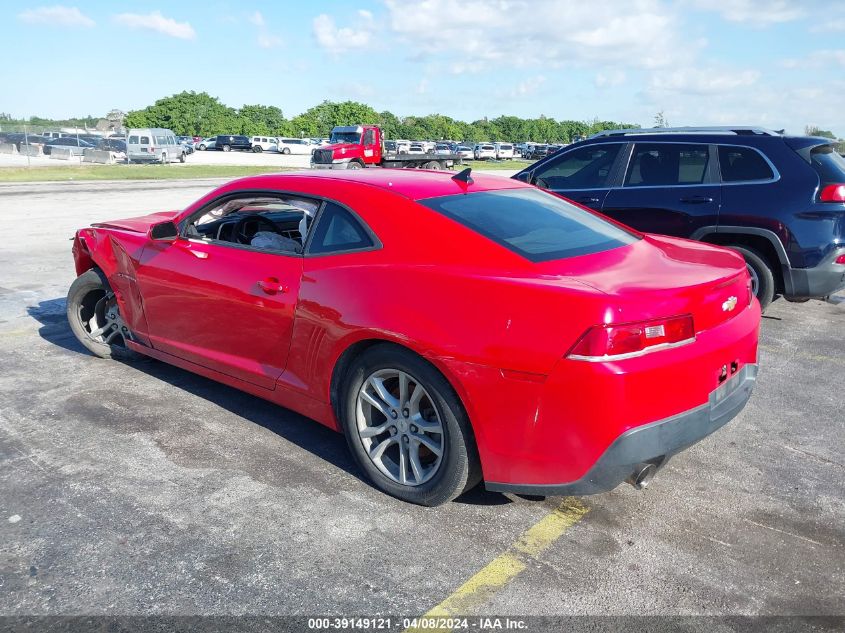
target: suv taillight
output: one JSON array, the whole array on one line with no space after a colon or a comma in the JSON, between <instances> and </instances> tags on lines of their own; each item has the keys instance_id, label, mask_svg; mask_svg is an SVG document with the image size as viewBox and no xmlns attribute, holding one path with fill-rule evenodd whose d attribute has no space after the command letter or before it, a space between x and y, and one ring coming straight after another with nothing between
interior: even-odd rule
<instances>
[{"instance_id":1,"label":"suv taillight","mask_svg":"<svg viewBox=\"0 0 845 633\"><path fill-rule=\"evenodd\" d=\"M640 355L666 347L689 343L695 341L695 329L692 315L683 315L664 319L622 324L598 325L589 329L566 356L572 360L598 361L619 360L625 358Z\"/></svg>"},{"instance_id":2,"label":"suv taillight","mask_svg":"<svg viewBox=\"0 0 845 633\"><path fill-rule=\"evenodd\" d=\"M823 187L819 195L820 202L845 202L845 184L831 184Z\"/></svg>"},{"instance_id":3,"label":"suv taillight","mask_svg":"<svg viewBox=\"0 0 845 633\"><path fill-rule=\"evenodd\" d=\"M845 254L838 256L835 261L835 264L845 264Z\"/></svg>"}]
</instances>

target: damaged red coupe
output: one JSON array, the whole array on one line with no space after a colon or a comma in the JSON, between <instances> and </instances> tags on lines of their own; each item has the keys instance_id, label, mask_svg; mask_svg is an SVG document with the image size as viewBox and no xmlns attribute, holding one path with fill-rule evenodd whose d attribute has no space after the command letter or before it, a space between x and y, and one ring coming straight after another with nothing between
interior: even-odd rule
<instances>
[{"instance_id":1,"label":"damaged red coupe","mask_svg":"<svg viewBox=\"0 0 845 633\"><path fill-rule=\"evenodd\" d=\"M99 357L150 356L265 398L344 433L355 460L378 488L399 498L428 506L447 502L482 481L487 489L532 494L590 494L612 489L626 480L641 488L670 457L726 424L744 407L755 384L760 313L742 257L728 250L688 240L639 234L554 195L516 181L489 176L385 169L257 176L229 182L183 210L95 224L76 233L73 249L78 277L68 292L67 315L75 335Z\"/></svg>"}]
</instances>

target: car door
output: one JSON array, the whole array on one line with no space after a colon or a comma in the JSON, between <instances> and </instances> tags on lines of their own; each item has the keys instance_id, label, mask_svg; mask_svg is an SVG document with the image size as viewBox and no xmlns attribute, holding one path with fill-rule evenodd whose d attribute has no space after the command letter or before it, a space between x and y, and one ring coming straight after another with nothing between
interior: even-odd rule
<instances>
[{"instance_id":1,"label":"car door","mask_svg":"<svg viewBox=\"0 0 845 633\"><path fill-rule=\"evenodd\" d=\"M171 240L151 240L141 255L137 278L152 345L155 349L271 390L286 365L303 267L301 254L264 251L228 242L181 237Z\"/></svg>"},{"instance_id":2,"label":"car door","mask_svg":"<svg viewBox=\"0 0 845 633\"><path fill-rule=\"evenodd\" d=\"M562 152L547 160L530 172L530 182L538 186L570 199L578 203L599 211L609 190L618 180L626 143L598 143Z\"/></svg>"},{"instance_id":3,"label":"car door","mask_svg":"<svg viewBox=\"0 0 845 633\"><path fill-rule=\"evenodd\" d=\"M621 187L611 189L602 206L601 212L639 231L688 238L700 227L716 225L721 201L721 188L714 169L713 148L704 143L645 142L634 145Z\"/></svg>"}]
</instances>

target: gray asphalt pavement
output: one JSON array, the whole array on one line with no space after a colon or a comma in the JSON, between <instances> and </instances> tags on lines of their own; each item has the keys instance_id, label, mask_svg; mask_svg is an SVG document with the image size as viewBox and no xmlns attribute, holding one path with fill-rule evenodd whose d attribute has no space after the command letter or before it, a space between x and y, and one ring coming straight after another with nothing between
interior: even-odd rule
<instances>
[{"instance_id":1,"label":"gray asphalt pavement","mask_svg":"<svg viewBox=\"0 0 845 633\"><path fill-rule=\"evenodd\" d=\"M183 206L215 186L214 180L169 182L0 185L0 467L0 614L422 614L441 602L562 503L560 499L527 499L477 490L437 510L410 506L383 495L364 482L348 456L343 438L307 419L234 390L158 362L120 363L93 358L75 341L66 322L64 296L74 276L69 239L76 228L94 221ZM672 460L646 491L626 487L579 501L590 511L527 563L521 573L472 602L471 612L506 614L777 615L845 615L845 295L837 303L774 303L763 321L760 380L747 409L724 429Z\"/></svg>"}]
</instances>

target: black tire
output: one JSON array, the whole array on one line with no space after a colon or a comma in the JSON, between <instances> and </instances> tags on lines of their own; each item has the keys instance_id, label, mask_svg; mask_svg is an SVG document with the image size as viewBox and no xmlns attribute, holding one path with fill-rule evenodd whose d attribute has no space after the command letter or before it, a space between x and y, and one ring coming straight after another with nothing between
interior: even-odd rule
<instances>
[{"instance_id":1,"label":"black tire","mask_svg":"<svg viewBox=\"0 0 845 633\"><path fill-rule=\"evenodd\" d=\"M179 160L180 160L180 163L185 163L186 161L186 156L185 152L181 152Z\"/></svg>"},{"instance_id":2,"label":"black tire","mask_svg":"<svg viewBox=\"0 0 845 633\"><path fill-rule=\"evenodd\" d=\"M362 169L364 166L360 162L356 161L352 161L348 164L347 169Z\"/></svg>"},{"instance_id":3,"label":"black tire","mask_svg":"<svg viewBox=\"0 0 845 633\"><path fill-rule=\"evenodd\" d=\"M206 149L206 145L202 144L201 143L198 147L199 150L201 151L205 151Z\"/></svg>"},{"instance_id":4,"label":"black tire","mask_svg":"<svg viewBox=\"0 0 845 633\"><path fill-rule=\"evenodd\" d=\"M440 170L441 166L439 162L437 161L432 160L425 164L425 168L431 170Z\"/></svg>"},{"instance_id":5,"label":"black tire","mask_svg":"<svg viewBox=\"0 0 845 633\"><path fill-rule=\"evenodd\" d=\"M223 144L222 149L224 152L228 152L231 150L231 146L227 144Z\"/></svg>"},{"instance_id":6,"label":"black tire","mask_svg":"<svg viewBox=\"0 0 845 633\"><path fill-rule=\"evenodd\" d=\"M255 145L252 147L252 151L255 153L260 153L264 150L263 149L260 145Z\"/></svg>"},{"instance_id":7,"label":"black tire","mask_svg":"<svg viewBox=\"0 0 845 633\"><path fill-rule=\"evenodd\" d=\"M282 154L287 155L288 155L291 153L289 148L286 147L282 149Z\"/></svg>"},{"instance_id":8,"label":"black tire","mask_svg":"<svg viewBox=\"0 0 845 633\"><path fill-rule=\"evenodd\" d=\"M128 329L123 329L118 307L113 298L113 293L104 276L98 270L92 269L80 275L71 285L67 297L67 316L71 330L82 345L98 357L122 360L135 360L141 356L125 346L126 337L132 338ZM113 333L116 328L119 332L109 343L103 342L101 334L98 340L91 336L92 321L99 327L112 323L107 335ZM109 320L107 316L116 314L118 318Z\"/></svg>"},{"instance_id":9,"label":"black tire","mask_svg":"<svg viewBox=\"0 0 845 633\"><path fill-rule=\"evenodd\" d=\"M384 492L401 500L424 506L437 506L452 500L481 482L481 468L471 426L460 400L445 377L434 367L422 358L398 346L386 344L371 347L353 361L341 386L338 407L341 425L354 459L375 486ZM415 486L401 484L382 473L370 459L359 435L356 421L358 394L365 381L376 371L395 369L408 374L427 391L441 421L444 431L442 443L443 449L440 465L429 480Z\"/></svg>"},{"instance_id":10,"label":"black tire","mask_svg":"<svg viewBox=\"0 0 845 633\"><path fill-rule=\"evenodd\" d=\"M167 157L167 153L165 152L163 152L160 157L160 164L167 164L168 162Z\"/></svg>"},{"instance_id":11,"label":"black tire","mask_svg":"<svg viewBox=\"0 0 845 633\"><path fill-rule=\"evenodd\" d=\"M735 245L729 245L727 246L740 253L744 258L752 277L756 276L757 282L757 288L755 294L763 310L765 310L772 301L775 293L775 282L774 275L766 259L758 252L745 246Z\"/></svg>"}]
</instances>

